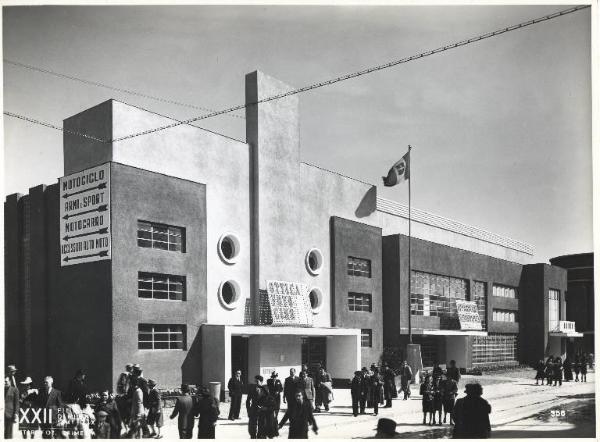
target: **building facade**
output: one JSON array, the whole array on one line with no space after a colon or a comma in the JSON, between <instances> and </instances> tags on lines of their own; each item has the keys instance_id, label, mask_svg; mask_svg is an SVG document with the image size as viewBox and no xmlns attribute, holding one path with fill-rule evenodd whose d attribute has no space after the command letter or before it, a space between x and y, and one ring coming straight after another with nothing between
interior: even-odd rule
<instances>
[{"instance_id":1,"label":"building facade","mask_svg":"<svg viewBox=\"0 0 600 442\"><path fill-rule=\"evenodd\" d=\"M257 71L246 76L246 143L185 124L120 141L123 136L174 123L169 119L111 99L64 120L64 175L57 184L31 188L28 195L9 195L5 200L6 299L6 359L36 379L51 373L63 386L79 367L87 370L91 388L112 386L127 362L137 363L163 387L219 381L224 385L234 369L241 369L246 379L275 370L283 376L292 366L324 364L334 379L350 378L355 369L380 360L385 347L402 348L406 342L409 305L415 337L422 344L424 361L455 359L464 367L537 358L549 351L549 328L533 326L541 315L548 317L548 290L563 303L566 289L566 271L547 265L526 265L533 252L528 245L413 208L412 270L407 266L407 207L377 196L377 187L300 161L297 95L253 105L261 98L290 91L290 87ZM475 303L484 326L478 331L462 331L455 300ZM407 280L413 280L410 297Z\"/></svg>"}]
</instances>

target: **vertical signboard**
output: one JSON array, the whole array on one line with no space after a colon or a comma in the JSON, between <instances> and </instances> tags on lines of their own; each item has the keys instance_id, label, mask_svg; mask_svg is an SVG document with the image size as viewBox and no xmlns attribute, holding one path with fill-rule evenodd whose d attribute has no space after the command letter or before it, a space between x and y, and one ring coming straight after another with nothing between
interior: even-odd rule
<instances>
[{"instance_id":1,"label":"vertical signboard","mask_svg":"<svg viewBox=\"0 0 600 442\"><path fill-rule=\"evenodd\" d=\"M312 314L309 297L308 288L305 284L290 282L267 280L267 288L268 300L270 305L272 320L272 325L289 325L312 326Z\"/></svg>"},{"instance_id":2,"label":"vertical signboard","mask_svg":"<svg viewBox=\"0 0 600 442\"><path fill-rule=\"evenodd\" d=\"M59 179L60 199L60 252L61 266L65 266L108 259L111 257L110 204L110 162L106 164L85 170Z\"/></svg>"}]
</instances>

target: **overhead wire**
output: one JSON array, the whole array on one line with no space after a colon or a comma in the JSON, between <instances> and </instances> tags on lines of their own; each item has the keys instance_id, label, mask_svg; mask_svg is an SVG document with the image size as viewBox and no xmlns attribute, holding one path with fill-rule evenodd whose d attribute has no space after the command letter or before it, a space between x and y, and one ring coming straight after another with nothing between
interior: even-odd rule
<instances>
[{"instance_id":1,"label":"overhead wire","mask_svg":"<svg viewBox=\"0 0 600 442\"><path fill-rule=\"evenodd\" d=\"M3 62L10 65L42 73L69 80L118 92L156 101L169 104L210 112L215 112L215 110L208 108L178 101L148 94L128 89L113 86L99 82L85 79L71 75L62 73L39 67L27 64L4 58ZM233 114L227 114L227 116L240 119L245 119L244 116Z\"/></svg>"},{"instance_id":2,"label":"overhead wire","mask_svg":"<svg viewBox=\"0 0 600 442\"><path fill-rule=\"evenodd\" d=\"M588 8L591 5L580 5L503 28L454 43L443 46L417 54L347 74L338 77L271 96L256 101L235 106L222 110L184 120L177 120L173 123L109 140L109 142L116 142L154 133L201 120L229 113L249 107L291 96L358 77L389 68L457 48L519 29L550 20ZM48 123L39 122L38 124L57 129L57 127ZM26 117L18 116L27 121L36 122ZM15 114L4 112L8 116L17 116ZM82 134L78 134L90 138L95 138Z\"/></svg>"}]
</instances>

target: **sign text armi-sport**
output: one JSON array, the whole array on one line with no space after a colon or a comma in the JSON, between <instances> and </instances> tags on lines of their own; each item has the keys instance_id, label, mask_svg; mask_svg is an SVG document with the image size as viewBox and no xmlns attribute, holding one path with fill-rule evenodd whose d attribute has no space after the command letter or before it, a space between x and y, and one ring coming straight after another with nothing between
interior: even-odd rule
<instances>
[{"instance_id":1,"label":"sign text armi-sport","mask_svg":"<svg viewBox=\"0 0 600 442\"><path fill-rule=\"evenodd\" d=\"M82 171L59 179L60 201L60 252L61 266L70 265L101 260L110 259L111 242L110 221L110 163Z\"/></svg>"}]
</instances>

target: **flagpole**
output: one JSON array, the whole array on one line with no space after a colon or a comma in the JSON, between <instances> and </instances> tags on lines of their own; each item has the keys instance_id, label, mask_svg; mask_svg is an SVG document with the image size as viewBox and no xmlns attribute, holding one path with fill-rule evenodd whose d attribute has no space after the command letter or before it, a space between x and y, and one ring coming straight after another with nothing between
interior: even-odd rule
<instances>
[{"instance_id":1,"label":"flagpole","mask_svg":"<svg viewBox=\"0 0 600 442\"><path fill-rule=\"evenodd\" d=\"M412 314L411 301L411 292L412 294L411 285L412 276L411 269L411 188L412 174L410 174L408 181L408 299L409 303L408 308L408 324L409 340L409 344L413 343L412 333L411 318ZM409 153L408 157L409 159L409 172L412 168L411 159L411 145L408 145Z\"/></svg>"}]
</instances>

